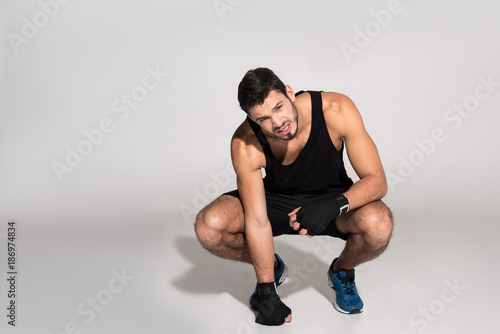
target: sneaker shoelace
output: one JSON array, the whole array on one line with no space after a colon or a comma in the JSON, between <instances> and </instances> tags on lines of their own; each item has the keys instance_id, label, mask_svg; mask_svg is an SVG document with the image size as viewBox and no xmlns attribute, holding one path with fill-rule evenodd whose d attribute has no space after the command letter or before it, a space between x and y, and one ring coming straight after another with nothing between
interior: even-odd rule
<instances>
[{"instance_id":1,"label":"sneaker shoelace","mask_svg":"<svg viewBox=\"0 0 500 334\"><path fill-rule=\"evenodd\" d=\"M354 278L350 275L347 273L345 273L345 276L341 275L340 276L340 272L335 272L336 275L339 279L340 280L344 290L345 295L346 294L353 295L355 294L354 289Z\"/></svg>"}]
</instances>

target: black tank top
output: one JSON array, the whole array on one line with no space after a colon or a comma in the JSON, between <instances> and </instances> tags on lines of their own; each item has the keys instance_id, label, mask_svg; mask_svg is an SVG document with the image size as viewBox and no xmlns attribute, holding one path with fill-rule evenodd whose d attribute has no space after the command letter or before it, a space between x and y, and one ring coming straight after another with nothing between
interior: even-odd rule
<instances>
[{"instance_id":1,"label":"black tank top","mask_svg":"<svg viewBox=\"0 0 500 334\"><path fill-rule=\"evenodd\" d=\"M247 118L263 149L266 161L264 184L266 191L273 193L286 194L316 194L328 192L344 192L354 183L347 175L343 161L343 155L344 143L342 139L342 148L338 151L333 144L329 135L323 113L321 91L308 91L312 101L312 121L309 139L293 163L289 165L282 165L274 156L267 140L259 125ZM297 96L304 91L296 93Z\"/></svg>"}]
</instances>

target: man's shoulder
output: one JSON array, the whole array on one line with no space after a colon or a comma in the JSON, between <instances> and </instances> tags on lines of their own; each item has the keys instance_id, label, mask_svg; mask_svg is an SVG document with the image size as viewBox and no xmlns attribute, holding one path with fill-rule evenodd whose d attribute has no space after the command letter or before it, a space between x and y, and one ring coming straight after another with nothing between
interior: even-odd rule
<instances>
[{"instance_id":1,"label":"man's shoulder","mask_svg":"<svg viewBox=\"0 0 500 334\"><path fill-rule=\"evenodd\" d=\"M324 114L339 114L341 111L350 109L353 104L352 100L344 94L338 92L326 91L321 91L322 106ZM296 97L296 104L302 107L311 108L311 99L309 91L304 91Z\"/></svg>"},{"instance_id":2,"label":"man's shoulder","mask_svg":"<svg viewBox=\"0 0 500 334\"><path fill-rule=\"evenodd\" d=\"M361 116L354 103L349 97L343 94L335 92L322 92L323 106L323 111L328 129L343 137L353 131L357 131L363 127L363 124Z\"/></svg>"},{"instance_id":3,"label":"man's shoulder","mask_svg":"<svg viewBox=\"0 0 500 334\"><path fill-rule=\"evenodd\" d=\"M251 127L248 119L245 119L236 130L233 135L231 141L231 150L233 158L233 162L241 160L254 163L260 166L262 163L263 152L262 147L255 133Z\"/></svg>"},{"instance_id":4,"label":"man's shoulder","mask_svg":"<svg viewBox=\"0 0 500 334\"><path fill-rule=\"evenodd\" d=\"M246 118L237 128L233 134L231 141L233 146L234 144L241 145L250 145L255 143L255 141L258 141L255 133L251 127L249 122Z\"/></svg>"},{"instance_id":5,"label":"man's shoulder","mask_svg":"<svg viewBox=\"0 0 500 334\"><path fill-rule=\"evenodd\" d=\"M344 110L349 109L353 103L351 99L347 96L341 93L335 92L322 92L323 111L326 113L332 113L337 114Z\"/></svg>"}]
</instances>

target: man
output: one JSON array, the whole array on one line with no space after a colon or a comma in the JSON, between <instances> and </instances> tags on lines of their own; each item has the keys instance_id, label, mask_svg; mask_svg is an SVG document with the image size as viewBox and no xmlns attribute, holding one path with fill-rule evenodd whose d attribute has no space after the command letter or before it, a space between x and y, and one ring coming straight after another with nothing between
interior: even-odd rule
<instances>
[{"instance_id":1,"label":"man","mask_svg":"<svg viewBox=\"0 0 500 334\"><path fill-rule=\"evenodd\" d=\"M363 312L363 303L357 292L354 277L354 267L380 255L387 247L392 231L392 216L390 211L380 200L387 192L386 177L375 145L366 131L359 113L352 101L344 95L331 92L303 92L296 94L289 85L285 86L273 72L265 67L247 71L238 88L238 101L248 117L236 130L231 142L232 159L237 178L237 190L222 195L199 213L195 225L196 234L202 246L217 256L253 264L258 282L249 304L258 311L256 322L265 325L280 325L291 320L291 311L279 298L277 287L285 280L288 270L282 259L274 252L273 237L284 234L313 235L328 235L346 240L345 248L338 258L334 259L327 273L327 281L336 293L335 308L341 312L350 314ZM347 176L342 159L344 144L351 163L360 180L355 183ZM266 168L266 177L262 179L261 168Z\"/></svg>"}]
</instances>

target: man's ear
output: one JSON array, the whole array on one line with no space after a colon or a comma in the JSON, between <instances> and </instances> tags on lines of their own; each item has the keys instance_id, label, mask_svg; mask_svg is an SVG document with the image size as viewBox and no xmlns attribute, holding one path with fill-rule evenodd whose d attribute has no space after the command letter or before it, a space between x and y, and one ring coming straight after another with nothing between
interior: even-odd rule
<instances>
[{"instance_id":1,"label":"man's ear","mask_svg":"<svg viewBox=\"0 0 500 334\"><path fill-rule=\"evenodd\" d=\"M286 91L287 95L292 102L296 101L295 100L295 94L292 88L288 85L286 85Z\"/></svg>"},{"instance_id":2,"label":"man's ear","mask_svg":"<svg viewBox=\"0 0 500 334\"><path fill-rule=\"evenodd\" d=\"M255 118L251 115L250 110L246 113L249 118L256 123L256 122Z\"/></svg>"}]
</instances>

